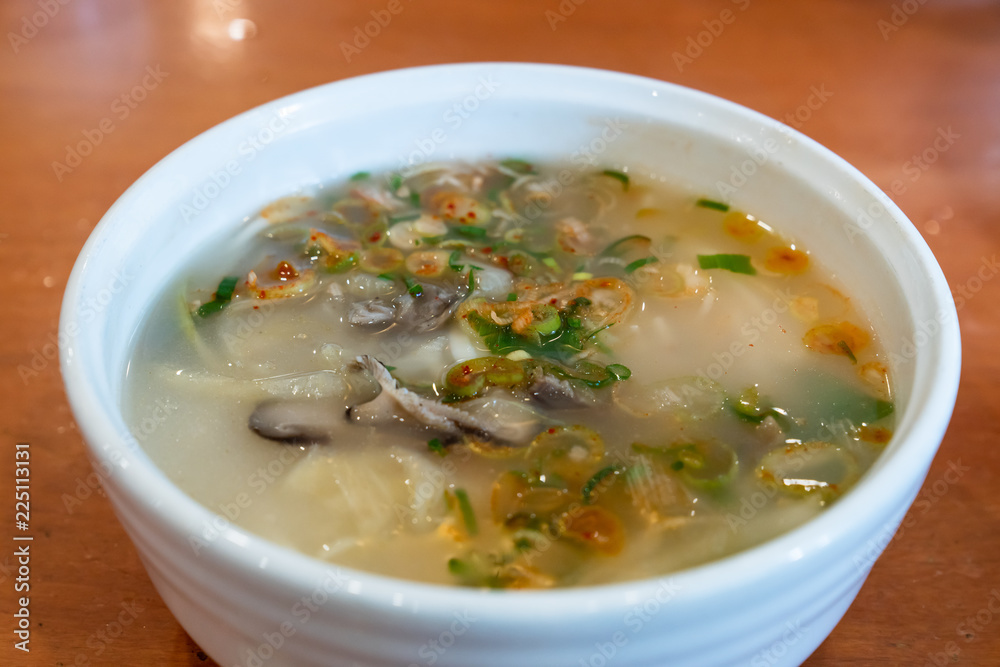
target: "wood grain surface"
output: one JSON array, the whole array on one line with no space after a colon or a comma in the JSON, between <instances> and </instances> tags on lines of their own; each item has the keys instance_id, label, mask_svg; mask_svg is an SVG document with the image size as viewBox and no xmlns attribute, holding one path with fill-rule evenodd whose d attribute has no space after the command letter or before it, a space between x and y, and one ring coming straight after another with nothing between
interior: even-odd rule
<instances>
[{"instance_id":1,"label":"wood grain surface","mask_svg":"<svg viewBox=\"0 0 1000 667\"><path fill-rule=\"evenodd\" d=\"M922 233L939 260L956 296L964 340L963 378L953 421L918 500L843 620L807 663L811 667L842 665L1000 665L1000 363L997 356L1000 220L1000 4L985 0L823 0L807 3L724 0L655 3L629 0L519 0L504 2L398 0L400 11L366 43L354 37L389 0L266 2L262 0L6 0L0 4L0 204L0 284L5 284L0 342L0 458L0 542L0 665L214 665L186 635L158 597L94 478L66 401L56 359L57 321L62 293L74 260L97 221L128 185L175 147L230 116L282 95L338 79L392 68L459 61L531 61L585 65L645 75L708 91L784 120L846 158L891 195ZM14 453L16 443L31 443L30 654L14 649L16 564L13 488Z\"/></svg>"}]
</instances>

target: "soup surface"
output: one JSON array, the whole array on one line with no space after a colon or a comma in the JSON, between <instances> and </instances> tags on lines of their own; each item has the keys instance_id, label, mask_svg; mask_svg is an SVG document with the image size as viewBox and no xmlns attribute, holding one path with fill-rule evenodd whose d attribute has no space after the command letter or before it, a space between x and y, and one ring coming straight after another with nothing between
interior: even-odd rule
<instances>
[{"instance_id":1,"label":"soup surface","mask_svg":"<svg viewBox=\"0 0 1000 667\"><path fill-rule=\"evenodd\" d=\"M499 588L531 588L593 584L659 575L731 554L795 527L833 503L864 473L891 437L893 407L887 367L875 331L809 250L766 221L645 176L512 159L500 162L425 165L409 173L356 174L347 182L273 202L194 262L163 294L139 333L126 380L126 412L135 437L173 482L217 514L190 543L199 552L231 523L315 557L360 569L428 582Z\"/></svg>"}]
</instances>

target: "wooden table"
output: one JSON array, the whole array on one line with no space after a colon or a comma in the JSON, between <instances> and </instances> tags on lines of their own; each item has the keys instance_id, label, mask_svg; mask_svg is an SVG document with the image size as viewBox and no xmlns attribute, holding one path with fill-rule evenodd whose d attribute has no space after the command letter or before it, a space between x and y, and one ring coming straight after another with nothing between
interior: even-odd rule
<instances>
[{"instance_id":1,"label":"wooden table","mask_svg":"<svg viewBox=\"0 0 1000 667\"><path fill-rule=\"evenodd\" d=\"M703 89L784 120L839 153L890 193L923 234L941 263L956 296L964 338L963 379L953 422L906 527L889 546L844 620L807 663L811 666L858 664L913 665L1000 665L1000 613L1000 572L1000 384L1000 363L994 352L1000 290L996 254L1000 249L1000 8L995 3L939 0L772 2L746 0L663 3L597 0L462 2L450 0L268 3L261 0L179 0L168 2L113 0L7 0L0 7L5 42L0 47L0 203L0 274L6 286L0 356L3 450L2 517L0 665L212 665L178 625L156 594L107 501L94 488L83 444L66 404L56 358L57 320L62 292L76 255L97 221L129 184L179 144L238 112L300 89L360 74L407 66L474 60L513 60L578 64L636 73ZM17 442L31 443L31 653L14 650L13 474ZM389 7L399 10L367 43L354 37Z\"/></svg>"}]
</instances>

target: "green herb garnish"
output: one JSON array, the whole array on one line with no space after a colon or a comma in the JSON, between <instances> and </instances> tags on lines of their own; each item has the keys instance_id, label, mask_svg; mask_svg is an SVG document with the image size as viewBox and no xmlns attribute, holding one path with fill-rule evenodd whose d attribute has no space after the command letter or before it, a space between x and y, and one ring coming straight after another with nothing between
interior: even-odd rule
<instances>
[{"instance_id":1,"label":"green herb garnish","mask_svg":"<svg viewBox=\"0 0 1000 667\"><path fill-rule=\"evenodd\" d=\"M227 276L220 281L214 296L213 300L201 305L197 310L197 314L202 317L221 311L231 301L235 288L239 281L239 276Z\"/></svg>"},{"instance_id":2,"label":"green herb garnish","mask_svg":"<svg viewBox=\"0 0 1000 667\"><path fill-rule=\"evenodd\" d=\"M398 223L412 221L420 218L422 214L419 212L412 212L410 213L400 214L388 217L388 221L391 226Z\"/></svg>"},{"instance_id":3,"label":"green herb garnish","mask_svg":"<svg viewBox=\"0 0 1000 667\"><path fill-rule=\"evenodd\" d=\"M840 340L837 344L839 348L843 351L853 364L857 364L857 360L852 350L846 341Z\"/></svg>"},{"instance_id":4,"label":"green herb garnish","mask_svg":"<svg viewBox=\"0 0 1000 667\"><path fill-rule=\"evenodd\" d=\"M431 451L436 453L441 456L446 456L447 452L443 444L439 438L434 438L428 441L428 449Z\"/></svg>"},{"instance_id":5,"label":"green herb garnish","mask_svg":"<svg viewBox=\"0 0 1000 667\"><path fill-rule=\"evenodd\" d=\"M708 199L703 198L696 201L696 206L725 212L729 211L730 207L728 204Z\"/></svg>"},{"instance_id":6,"label":"green herb garnish","mask_svg":"<svg viewBox=\"0 0 1000 667\"><path fill-rule=\"evenodd\" d=\"M739 273L749 275L755 275L756 271L752 264L748 255L736 254L717 254L713 255L697 255L700 268L705 269L724 269L735 273Z\"/></svg>"},{"instance_id":7,"label":"green herb garnish","mask_svg":"<svg viewBox=\"0 0 1000 667\"><path fill-rule=\"evenodd\" d=\"M651 256L635 260L627 265L625 266L625 272L629 274L644 266L659 261L656 257Z\"/></svg>"},{"instance_id":8,"label":"green herb garnish","mask_svg":"<svg viewBox=\"0 0 1000 667\"><path fill-rule=\"evenodd\" d=\"M351 175L349 179L351 181L356 181L368 179L370 176L370 172L364 171L360 171Z\"/></svg>"},{"instance_id":9,"label":"green herb garnish","mask_svg":"<svg viewBox=\"0 0 1000 667\"><path fill-rule=\"evenodd\" d=\"M395 280L395 276L393 274L389 273L382 273L377 275L377 278L388 281L393 281Z\"/></svg>"},{"instance_id":10,"label":"green herb garnish","mask_svg":"<svg viewBox=\"0 0 1000 667\"><path fill-rule=\"evenodd\" d=\"M620 466L614 464L606 467L600 470L591 477L585 484L582 489L583 505L589 505L592 501L592 494L595 488L606 478L612 475L617 474L621 471Z\"/></svg>"},{"instance_id":11,"label":"green herb garnish","mask_svg":"<svg viewBox=\"0 0 1000 667\"><path fill-rule=\"evenodd\" d=\"M472 239L481 239L486 237L487 233L486 228L467 225L460 225L452 227L452 231L459 235Z\"/></svg>"},{"instance_id":12,"label":"green herb garnish","mask_svg":"<svg viewBox=\"0 0 1000 667\"><path fill-rule=\"evenodd\" d=\"M460 488L453 491L458 502L458 506L467 531L470 536L475 536L478 532L478 527L476 518L466 491Z\"/></svg>"},{"instance_id":13,"label":"green herb garnish","mask_svg":"<svg viewBox=\"0 0 1000 667\"><path fill-rule=\"evenodd\" d=\"M455 249L450 255L448 259L448 265L451 270L455 272L460 272L464 269L464 265L460 264L457 264L457 260L461 257L461 251Z\"/></svg>"},{"instance_id":14,"label":"green herb garnish","mask_svg":"<svg viewBox=\"0 0 1000 667\"><path fill-rule=\"evenodd\" d=\"M631 375L631 370L627 367L621 364L614 363L607 366L604 368L615 377L618 381L630 379Z\"/></svg>"},{"instance_id":15,"label":"green herb garnish","mask_svg":"<svg viewBox=\"0 0 1000 667\"><path fill-rule=\"evenodd\" d=\"M634 250L648 251L652 244L652 240L648 237L643 235L635 234L618 239L606 247L600 254L600 256L620 256Z\"/></svg>"},{"instance_id":16,"label":"green herb garnish","mask_svg":"<svg viewBox=\"0 0 1000 667\"><path fill-rule=\"evenodd\" d=\"M604 175L616 179L622 184L623 191L628 191L630 183L630 180L628 175L622 172L608 169L601 172Z\"/></svg>"},{"instance_id":17,"label":"green herb garnish","mask_svg":"<svg viewBox=\"0 0 1000 667\"><path fill-rule=\"evenodd\" d=\"M534 166L530 163L521 159L512 158L501 161L499 164L509 170L522 175L530 174L534 174L535 172Z\"/></svg>"},{"instance_id":18,"label":"green herb garnish","mask_svg":"<svg viewBox=\"0 0 1000 667\"><path fill-rule=\"evenodd\" d=\"M517 301L517 294L513 292L512 292L507 295L506 300L506 301L511 302Z\"/></svg>"},{"instance_id":19,"label":"green herb garnish","mask_svg":"<svg viewBox=\"0 0 1000 667\"><path fill-rule=\"evenodd\" d=\"M403 179L401 175L394 172L389 178L389 188L391 192L395 194L402 186L403 182Z\"/></svg>"},{"instance_id":20,"label":"green herb garnish","mask_svg":"<svg viewBox=\"0 0 1000 667\"><path fill-rule=\"evenodd\" d=\"M420 284L413 281L404 275L403 279L405 286L406 284L407 291L411 296L416 297L422 296L423 292L423 288Z\"/></svg>"}]
</instances>

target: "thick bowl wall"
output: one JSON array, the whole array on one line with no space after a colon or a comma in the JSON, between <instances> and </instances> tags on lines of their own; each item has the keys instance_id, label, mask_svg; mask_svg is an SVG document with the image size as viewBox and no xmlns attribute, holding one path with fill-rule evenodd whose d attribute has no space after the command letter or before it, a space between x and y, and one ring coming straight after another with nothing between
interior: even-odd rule
<instances>
[{"instance_id":1,"label":"thick bowl wall","mask_svg":"<svg viewBox=\"0 0 1000 667\"><path fill-rule=\"evenodd\" d=\"M221 665L429 665L497 667L512 665L651 665L798 664L823 640L845 611L915 496L948 424L957 389L960 349L957 319L945 279L919 234L884 194L843 160L784 125L723 100L665 83L602 71L543 65L471 64L402 70L337 82L275 101L224 123L176 150L136 182L107 213L81 253L66 292L60 325L61 362L70 402L117 514L134 542L159 592L185 629ZM126 429L119 406L131 339L162 286L183 267L192 252L275 198L363 170L391 169L431 160L511 157L568 160L570 177L598 164L652 174L776 221L786 233L805 240L858 298L889 350L896 383L897 430L886 452L853 490L818 518L777 539L729 558L660 579L596 588L511 594L422 585L329 566L244 533L182 493L151 463Z\"/></svg>"}]
</instances>

